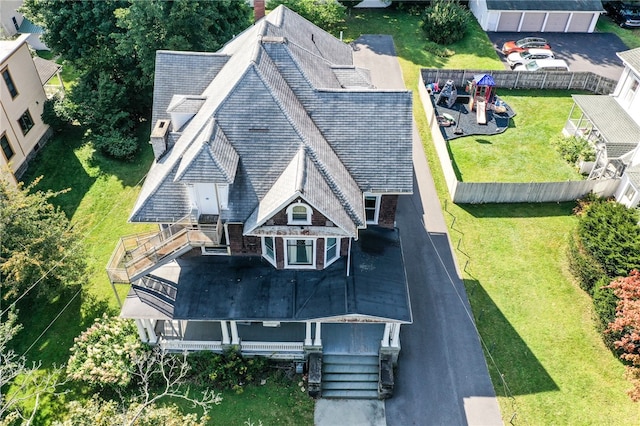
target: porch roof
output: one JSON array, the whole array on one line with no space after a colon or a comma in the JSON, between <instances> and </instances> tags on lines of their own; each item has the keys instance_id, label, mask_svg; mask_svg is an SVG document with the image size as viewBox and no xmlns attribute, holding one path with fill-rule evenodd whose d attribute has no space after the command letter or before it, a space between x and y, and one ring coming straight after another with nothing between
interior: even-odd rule
<instances>
[{"instance_id":1,"label":"porch roof","mask_svg":"<svg viewBox=\"0 0 640 426\"><path fill-rule=\"evenodd\" d=\"M620 104L612 96L594 95L572 95L574 101L603 137L608 148L610 144L637 145L640 141L640 126L631 118Z\"/></svg>"},{"instance_id":2,"label":"porch roof","mask_svg":"<svg viewBox=\"0 0 640 426\"><path fill-rule=\"evenodd\" d=\"M297 321L329 319L340 321L391 321L405 323L413 322L400 240L397 230L368 229L360 231L360 238L352 244L351 276L346 277L346 259L342 258L324 270L277 270L265 260L257 256L239 257L217 256L202 256L196 251L154 271L152 278L163 284L164 291L142 286L141 282L133 286L123 305L121 316L127 318L177 319L182 320Z\"/></svg>"}]
</instances>

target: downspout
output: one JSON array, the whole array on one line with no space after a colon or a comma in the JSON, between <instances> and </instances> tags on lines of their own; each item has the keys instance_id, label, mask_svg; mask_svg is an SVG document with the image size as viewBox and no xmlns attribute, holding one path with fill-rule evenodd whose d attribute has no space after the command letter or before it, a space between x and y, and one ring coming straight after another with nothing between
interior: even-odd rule
<instances>
[{"instance_id":1,"label":"downspout","mask_svg":"<svg viewBox=\"0 0 640 426\"><path fill-rule=\"evenodd\" d=\"M346 277L350 276L350 272L351 254L351 250L352 238L349 238L349 244L348 251L347 264Z\"/></svg>"}]
</instances>

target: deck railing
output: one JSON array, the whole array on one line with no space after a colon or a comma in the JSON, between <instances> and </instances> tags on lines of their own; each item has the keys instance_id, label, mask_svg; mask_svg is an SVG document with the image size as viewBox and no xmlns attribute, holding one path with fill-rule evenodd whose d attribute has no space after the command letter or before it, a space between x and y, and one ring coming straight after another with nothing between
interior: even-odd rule
<instances>
[{"instance_id":1,"label":"deck railing","mask_svg":"<svg viewBox=\"0 0 640 426\"><path fill-rule=\"evenodd\" d=\"M165 261L171 260L188 248L214 246L219 245L222 237L222 222L218 216L216 224L198 224L186 223L181 221L163 229L160 232L134 235L121 238L116 246L107 266L107 273L111 283L130 283L151 269Z\"/></svg>"}]
</instances>

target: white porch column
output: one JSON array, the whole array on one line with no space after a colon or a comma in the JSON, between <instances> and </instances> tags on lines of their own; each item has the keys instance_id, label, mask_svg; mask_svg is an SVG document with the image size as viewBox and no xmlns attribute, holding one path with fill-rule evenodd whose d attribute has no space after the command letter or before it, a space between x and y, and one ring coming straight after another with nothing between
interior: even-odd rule
<instances>
[{"instance_id":1,"label":"white porch column","mask_svg":"<svg viewBox=\"0 0 640 426\"><path fill-rule=\"evenodd\" d=\"M238 334L237 325L236 321L230 321L231 334L232 340L231 339L231 344L236 345L240 343L240 340Z\"/></svg>"},{"instance_id":2,"label":"white porch column","mask_svg":"<svg viewBox=\"0 0 640 426\"><path fill-rule=\"evenodd\" d=\"M149 319L145 319L143 320L146 331L149 337L149 342L152 343L157 343L157 336L154 329L153 323Z\"/></svg>"},{"instance_id":3,"label":"white porch column","mask_svg":"<svg viewBox=\"0 0 640 426\"><path fill-rule=\"evenodd\" d=\"M381 341L381 346L384 347L389 347L389 341L391 330L393 324L389 323L385 323L385 326L382 340Z\"/></svg>"},{"instance_id":4,"label":"white porch column","mask_svg":"<svg viewBox=\"0 0 640 426\"><path fill-rule=\"evenodd\" d=\"M321 333L321 324L320 322L316 322L315 332L315 336L313 344L315 346L322 346Z\"/></svg>"},{"instance_id":5,"label":"white porch column","mask_svg":"<svg viewBox=\"0 0 640 426\"><path fill-rule=\"evenodd\" d=\"M138 331L139 337L142 342L147 343L148 341L148 337L144 326L141 319L135 319L135 323Z\"/></svg>"},{"instance_id":6,"label":"white porch column","mask_svg":"<svg viewBox=\"0 0 640 426\"><path fill-rule=\"evenodd\" d=\"M401 324L397 323L395 323L394 325L393 323L393 328L391 336L391 347L398 348L400 347L400 332Z\"/></svg>"},{"instance_id":7,"label":"white porch column","mask_svg":"<svg viewBox=\"0 0 640 426\"><path fill-rule=\"evenodd\" d=\"M312 323L309 321L307 321L306 323L305 321L306 331L304 343L305 346L311 346L313 343L311 336L312 328Z\"/></svg>"},{"instance_id":8,"label":"white porch column","mask_svg":"<svg viewBox=\"0 0 640 426\"><path fill-rule=\"evenodd\" d=\"M230 344L230 340L229 333L227 325L227 321L220 321L221 328L222 334L222 344Z\"/></svg>"}]
</instances>

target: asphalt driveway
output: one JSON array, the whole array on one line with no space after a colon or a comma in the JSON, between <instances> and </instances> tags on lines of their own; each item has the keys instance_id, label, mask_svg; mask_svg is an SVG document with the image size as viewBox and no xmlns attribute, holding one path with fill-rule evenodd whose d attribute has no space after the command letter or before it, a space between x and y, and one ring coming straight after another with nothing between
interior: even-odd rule
<instances>
[{"instance_id":1,"label":"asphalt driveway","mask_svg":"<svg viewBox=\"0 0 640 426\"><path fill-rule=\"evenodd\" d=\"M506 69L510 69L500 50L505 41L520 39L527 36L544 37L550 44L555 56L559 59L564 59L568 64L571 71L589 71L617 81L622 73L624 67L622 61L617 57L616 52L629 50L616 34L608 33L530 33L488 32L487 34L503 62Z\"/></svg>"},{"instance_id":2,"label":"asphalt driveway","mask_svg":"<svg viewBox=\"0 0 640 426\"><path fill-rule=\"evenodd\" d=\"M499 407L488 371L464 286L457 268L441 207L418 133L414 124L413 154L415 179L413 196L401 196L398 203L397 222L403 243L403 252L409 284L414 322L401 328L401 350L394 397L385 401L385 416L387 426L434 425L479 425L486 426L502 424ZM373 82L379 89L405 89L391 36L364 35L356 43L355 65L370 69Z\"/></svg>"}]
</instances>

